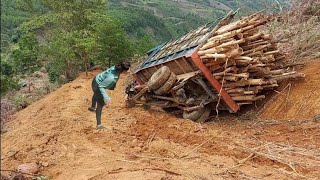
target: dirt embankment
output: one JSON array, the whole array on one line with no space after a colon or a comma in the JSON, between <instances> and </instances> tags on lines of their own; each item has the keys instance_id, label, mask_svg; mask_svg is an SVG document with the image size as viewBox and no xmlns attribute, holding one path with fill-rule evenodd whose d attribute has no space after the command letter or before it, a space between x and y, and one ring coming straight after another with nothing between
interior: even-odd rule
<instances>
[{"instance_id":1,"label":"dirt embankment","mask_svg":"<svg viewBox=\"0 0 320 180\"><path fill-rule=\"evenodd\" d=\"M302 120L311 119L320 113L320 59L316 59L308 62L302 72L306 74L305 79L301 81L291 82L283 88L283 90L273 97L266 105L262 112L262 118L268 119L285 120Z\"/></svg>"},{"instance_id":2,"label":"dirt embankment","mask_svg":"<svg viewBox=\"0 0 320 180\"><path fill-rule=\"evenodd\" d=\"M83 74L73 82L67 84L16 114L15 119L9 126L9 131L1 136L1 169L15 169L20 163L37 162L43 165L41 173L50 176L54 179L198 179L283 179L320 178L320 152L320 124L308 118L289 121L280 121L275 118L277 114L268 120L255 119L243 120L236 116L228 115L204 124L198 124L172 116L156 108L146 111L139 107L128 109L124 108L124 86L125 77L121 77L120 81L115 91L110 92L112 103L110 107L103 109L102 122L113 130L95 131L95 114L87 110L91 100L91 80L97 72L93 72L87 77ZM320 84L320 79L309 73L308 69L314 69L313 64L304 69L308 79L299 85L293 84L289 96L290 102L294 102L296 98L301 98L294 92L305 84ZM314 102L316 95L309 98L304 98L306 102L299 111L304 112L307 118L307 106L319 107L319 103ZM305 97L310 94L300 94ZM299 109L301 105L301 100L298 104ZM319 93L316 89L313 93ZM264 112L271 108L267 107Z\"/></svg>"}]
</instances>

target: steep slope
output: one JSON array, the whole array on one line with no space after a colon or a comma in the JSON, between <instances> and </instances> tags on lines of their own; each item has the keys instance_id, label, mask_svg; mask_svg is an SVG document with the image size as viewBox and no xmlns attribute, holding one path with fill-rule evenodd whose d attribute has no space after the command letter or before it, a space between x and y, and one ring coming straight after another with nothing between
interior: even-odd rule
<instances>
[{"instance_id":1,"label":"steep slope","mask_svg":"<svg viewBox=\"0 0 320 180\"><path fill-rule=\"evenodd\" d=\"M302 177L311 178L320 177L320 159L319 155L320 141L318 141L320 132L320 124L309 120L297 123L289 121L242 120L235 116L230 115L222 116L211 123L203 124L198 124L171 116L156 108L146 111L139 107L128 109L124 107L124 98L125 76L121 76L120 81L115 90L110 93L112 100L111 106L103 109L102 122L113 130L98 131L94 129L95 121L95 114L87 110L91 97L91 80L97 72L92 72L87 78L83 73L74 81L67 84L16 114L14 119L9 126L9 131L1 136L1 170L14 170L20 163L37 162L43 165L41 173L49 176L53 179L147 179L244 179L289 179ZM256 155L252 158L251 152Z\"/></svg>"},{"instance_id":2,"label":"steep slope","mask_svg":"<svg viewBox=\"0 0 320 180\"><path fill-rule=\"evenodd\" d=\"M299 120L311 119L315 116L320 114L320 82L319 84L320 76L320 71L319 73L320 65L320 58L312 61L307 62L306 68L301 71L307 75L304 81L299 81L294 83L290 83L280 92L267 103L261 112L262 117L266 119Z\"/></svg>"}]
</instances>

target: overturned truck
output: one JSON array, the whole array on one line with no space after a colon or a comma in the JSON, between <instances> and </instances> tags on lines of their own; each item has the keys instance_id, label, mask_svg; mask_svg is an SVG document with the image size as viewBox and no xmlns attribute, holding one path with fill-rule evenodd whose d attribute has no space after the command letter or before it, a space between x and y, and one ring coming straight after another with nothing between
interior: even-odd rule
<instances>
[{"instance_id":1,"label":"overturned truck","mask_svg":"<svg viewBox=\"0 0 320 180\"><path fill-rule=\"evenodd\" d=\"M270 34L266 34L261 31L259 27L267 23L270 19L261 13L257 13L244 17L237 21L231 22L236 13L231 12L215 25L208 24L190 32L183 36L151 49L148 53L147 59L132 73L136 84L132 84L127 90L128 95L127 106L132 107L138 104L142 104L146 107L153 106L157 106L163 108L167 113L180 108L183 112L183 118L189 119L198 122L203 122L208 119L212 111L227 110L232 113L239 111L241 106L251 104L266 97L264 93L277 87L280 81L288 78L303 77L304 75L293 71L285 62L286 57L277 48L277 43Z\"/></svg>"}]
</instances>

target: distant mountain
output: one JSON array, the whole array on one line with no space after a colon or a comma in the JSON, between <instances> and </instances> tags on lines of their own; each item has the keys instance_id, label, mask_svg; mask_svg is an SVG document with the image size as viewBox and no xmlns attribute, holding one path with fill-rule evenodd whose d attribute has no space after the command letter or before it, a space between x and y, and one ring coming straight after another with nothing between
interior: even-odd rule
<instances>
[{"instance_id":1,"label":"distant mountain","mask_svg":"<svg viewBox=\"0 0 320 180\"><path fill-rule=\"evenodd\" d=\"M265 9L266 12L277 12L281 9L287 9L290 5L288 0L266 0L262 1L252 0L110 0L110 9L120 16L124 16L122 12L126 12L129 17L123 22L125 27L131 34L140 35L140 36L144 34L151 36L157 42L165 41L170 38L180 36L204 24L218 20L231 10L239 10L238 16L245 15ZM133 16L127 13L135 11Z\"/></svg>"},{"instance_id":2,"label":"distant mountain","mask_svg":"<svg viewBox=\"0 0 320 180\"><path fill-rule=\"evenodd\" d=\"M244 15L264 9L268 12L277 12L280 8L285 9L290 7L289 0L265 0L261 1L255 0L109 0L109 7L107 12L120 21L128 34L134 39L149 38L155 44L163 42L182 35L204 24L215 21L222 17L231 10L235 10L239 8L239 15ZM1 49L5 48L17 38L17 32L15 31L18 26L32 16L32 13L29 6L29 12L24 10L19 5L19 0L3 0L1 3ZM35 2L36 6L31 8L36 9L39 13L41 6Z\"/></svg>"}]
</instances>

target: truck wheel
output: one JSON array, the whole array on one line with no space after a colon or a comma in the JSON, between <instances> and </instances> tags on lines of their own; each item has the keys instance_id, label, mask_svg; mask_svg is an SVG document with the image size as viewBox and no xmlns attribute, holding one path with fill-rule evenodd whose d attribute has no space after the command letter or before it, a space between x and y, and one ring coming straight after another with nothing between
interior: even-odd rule
<instances>
[{"instance_id":1,"label":"truck wheel","mask_svg":"<svg viewBox=\"0 0 320 180\"><path fill-rule=\"evenodd\" d=\"M205 122L209 117L211 112L211 108L209 107L205 107L205 111L204 112L200 117L200 118L196 120L196 122L201 123Z\"/></svg>"},{"instance_id":2,"label":"truck wheel","mask_svg":"<svg viewBox=\"0 0 320 180\"><path fill-rule=\"evenodd\" d=\"M176 75L172 72L170 76L167 81L162 85L164 86L162 86L153 92L157 95L161 95L164 94L170 90L177 80Z\"/></svg>"},{"instance_id":3,"label":"truck wheel","mask_svg":"<svg viewBox=\"0 0 320 180\"><path fill-rule=\"evenodd\" d=\"M193 111L190 112L186 111L183 112L183 118L185 119L189 119L193 121L195 121L199 119L204 113L205 112L205 108L203 108Z\"/></svg>"},{"instance_id":4,"label":"truck wheel","mask_svg":"<svg viewBox=\"0 0 320 180\"><path fill-rule=\"evenodd\" d=\"M170 69L167 66L163 66L154 73L149 80L147 84L150 90L155 90L159 88L168 80L171 73Z\"/></svg>"}]
</instances>

